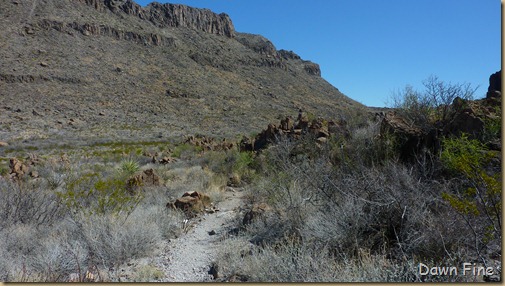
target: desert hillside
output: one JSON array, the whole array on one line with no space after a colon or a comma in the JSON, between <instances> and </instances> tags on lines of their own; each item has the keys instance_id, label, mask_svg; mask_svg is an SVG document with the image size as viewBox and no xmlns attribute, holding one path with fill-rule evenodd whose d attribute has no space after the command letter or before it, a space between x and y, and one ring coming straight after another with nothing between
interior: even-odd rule
<instances>
[{"instance_id":1,"label":"desert hillside","mask_svg":"<svg viewBox=\"0 0 505 286\"><path fill-rule=\"evenodd\" d=\"M300 58L295 52L276 49L269 40L261 36L235 31L231 19L225 14L218 15L206 9L198 9L180 5L154 3L144 8L131 1L76 1L57 0L42 2L20 1L4 1L0 4L1 50L0 77L2 103L0 117L0 138L12 145L21 144L25 146L67 143L71 145L116 140L135 140L152 141L197 133L227 138L261 131L262 127L286 114L296 115L299 109L330 118L350 116L363 106L345 96L323 79L317 64Z\"/></svg>"}]
</instances>

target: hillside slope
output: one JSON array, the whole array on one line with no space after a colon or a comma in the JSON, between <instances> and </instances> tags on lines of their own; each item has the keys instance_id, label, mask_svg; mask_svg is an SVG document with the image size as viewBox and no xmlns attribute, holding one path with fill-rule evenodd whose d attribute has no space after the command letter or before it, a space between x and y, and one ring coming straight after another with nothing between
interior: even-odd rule
<instances>
[{"instance_id":1,"label":"hillside slope","mask_svg":"<svg viewBox=\"0 0 505 286\"><path fill-rule=\"evenodd\" d=\"M9 0L0 2L0 49L2 60L0 64L0 139L12 145L49 144L136 140L150 141L197 133L226 137L234 137L259 131L270 122L276 121L279 116L296 115L299 109L328 118L348 117L362 109L362 105L348 98L322 78L317 64L303 60L292 51L277 50L271 42L261 36L236 32L228 15L180 5L154 3L144 8L131 1L99 0Z\"/></svg>"}]
</instances>

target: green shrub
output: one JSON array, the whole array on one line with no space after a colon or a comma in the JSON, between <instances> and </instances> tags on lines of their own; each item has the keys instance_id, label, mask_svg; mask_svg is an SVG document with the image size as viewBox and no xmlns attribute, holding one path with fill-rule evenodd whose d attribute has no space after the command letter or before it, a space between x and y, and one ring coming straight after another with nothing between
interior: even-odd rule
<instances>
[{"instance_id":1,"label":"green shrub","mask_svg":"<svg viewBox=\"0 0 505 286\"><path fill-rule=\"evenodd\" d=\"M203 147L199 146L194 146L190 144L186 143L184 143L176 146L173 151L172 154L173 157L180 158L187 156L188 156L195 153L199 153L203 151Z\"/></svg>"},{"instance_id":2,"label":"green shrub","mask_svg":"<svg viewBox=\"0 0 505 286\"><path fill-rule=\"evenodd\" d=\"M499 173L493 174L486 171L486 166L489 162L492 156L484 144L477 140L468 139L468 135L464 134L460 137L456 138L447 138L443 140L443 144L444 148L441 155L441 160L446 168L462 180L458 188L452 192L446 192L442 193L442 197L463 219L475 235L475 243L477 252L480 254L480 248L491 240L496 239L501 239L501 208L502 210L501 198L502 182Z\"/></svg>"},{"instance_id":3,"label":"green shrub","mask_svg":"<svg viewBox=\"0 0 505 286\"><path fill-rule=\"evenodd\" d=\"M87 173L69 182L65 191L57 192L57 194L63 204L74 212L79 211L89 214L98 213L96 214L117 213L125 212L130 213L142 199L143 195L140 193L133 193L126 187L126 183L123 177L116 177L104 178L100 175L95 173Z\"/></svg>"}]
</instances>

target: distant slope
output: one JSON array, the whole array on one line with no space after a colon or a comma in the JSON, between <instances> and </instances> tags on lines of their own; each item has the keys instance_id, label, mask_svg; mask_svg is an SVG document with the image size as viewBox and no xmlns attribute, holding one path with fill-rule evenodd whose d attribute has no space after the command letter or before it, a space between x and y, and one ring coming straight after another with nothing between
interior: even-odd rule
<instances>
[{"instance_id":1,"label":"distant slope","mask_svg":"<svg viewBox=\"0 0 505 286\"><path fill-rule=\"evenodd\" d=\"M297 114L299 108L316 115L331 118L350 116L364 107L345 96L321 77L318 64L303 60L293 52L277 51L270 41L261 36L236 32L230 19L226 14L215 14L209 10L178 5L154 3L144 8L131 1L99 0L8 0L0 2L0 102L0 140L16 144L20 142L68 142L72 143L117 140L150 140L197 133L230 137L259 131L270 122L277 122L277 116Z\"/></svg>"}]
</instances>

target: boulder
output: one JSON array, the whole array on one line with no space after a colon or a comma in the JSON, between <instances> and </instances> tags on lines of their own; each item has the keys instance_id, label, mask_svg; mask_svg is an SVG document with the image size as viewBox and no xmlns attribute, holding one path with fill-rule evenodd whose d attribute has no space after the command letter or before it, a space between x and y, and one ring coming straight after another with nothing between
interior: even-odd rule
<instances>
[{"instance_id":1,"label":"boulder","mask_svg":"<svg viewBox=\"0 0 505 286\"><path fill-rule=\"evenodd\" d=\"M16 158L12 158L10 159L10 163L9 165L11 169L10 173L10 177L13 179L21 179L24 175L28 173L29 169L30 168L21 161Z\"/></svg>"},{"instance_id":2,"label":"boulder","mask_svg":"<svg viewBox=\"0 0 505 286\"><path fill-rule=\"evenodd\" d=\"M184 193L181 198L178 198L175 202L171 202L167 203L167 207L180 209L188 214L193 215L204 211L206 208L211 206L211 200L209 196L205 194L196 191L190 193L188 192Z\"/></svg>"},{"instance_id":3,"label":"boulder","mask_svg":"<svg viewBox=\"0 0 505 286\"><path fill-rule=\"evenodd\" d=\"M154 171L153 169L149 169L134 175L128 179L127 184L128 187L151 186L159 186L161 185L160 178Z\"/></svg>"},{"instance_id":4,"label":"boulder","mask_svg":"<svg viewBox=\"0 0 505 286\"><path fill-rule=\"evenodd\" d=\"M0 147L5 147L9 145L7 142L0 141Z\"/></svg>"}]
</instances>

